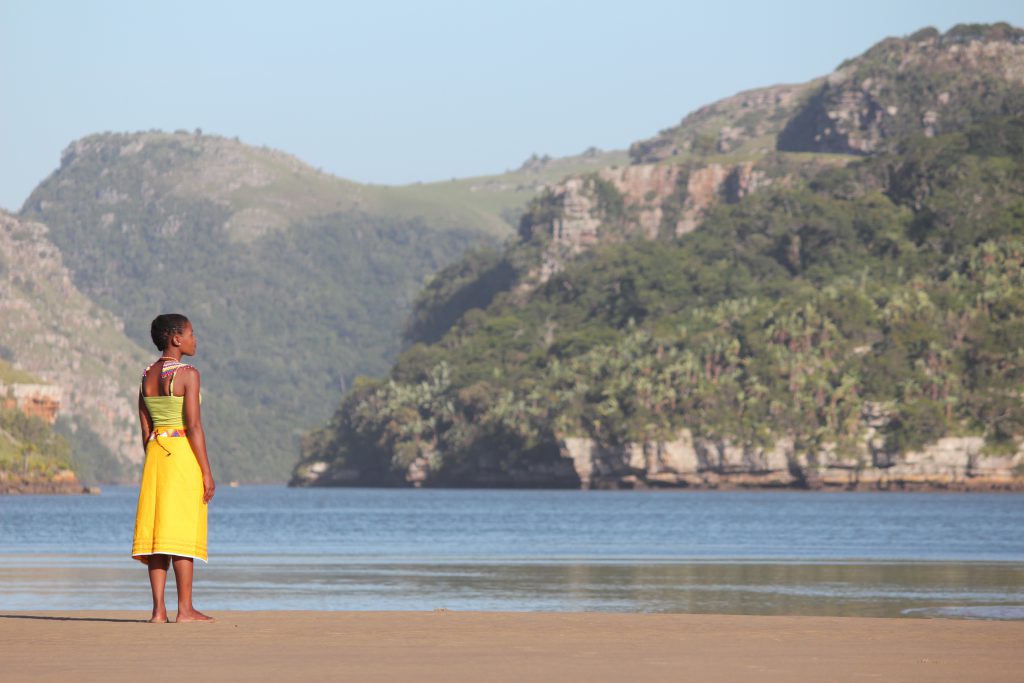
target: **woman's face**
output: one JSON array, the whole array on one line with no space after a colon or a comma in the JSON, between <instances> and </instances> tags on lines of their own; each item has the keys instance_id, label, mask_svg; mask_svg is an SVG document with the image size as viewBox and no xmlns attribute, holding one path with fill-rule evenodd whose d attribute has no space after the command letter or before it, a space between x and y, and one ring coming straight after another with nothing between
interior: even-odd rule
<instances>
[{"instance_id":1,"label":"woman's face","mask_svg":"<svg viewBox=\"0 0 1024 683\"><path fill-rule=\"evenodd\" d=\"M195 354L197 344L192 324L189 321L185 326L183 332L178 336L179 344L182 354L185 355L191 356Z\"/></svg>"}]
</instances>

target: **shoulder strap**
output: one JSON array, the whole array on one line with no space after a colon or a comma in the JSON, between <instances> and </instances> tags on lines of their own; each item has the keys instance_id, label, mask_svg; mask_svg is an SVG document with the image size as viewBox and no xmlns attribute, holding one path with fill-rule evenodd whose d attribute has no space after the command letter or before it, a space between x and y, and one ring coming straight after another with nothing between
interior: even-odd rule
<instances>
[{"instance_id":1,"label":"shoulder strap","mask_svg":"<svg viewBox=\"0 0 1024 683\"><path fill-rule=\"evenodd\" d=\"M191 367L190 365L178 362L173 364L173 366L170 370L166 369L167 364L165 364L165 373L170 372L169 393L170 396L174 396L173 386L177 371L183 368Z\"/></svg>"},{"instance_id":2,"label":"shoulder strap","mask_svg":"<svg viewBox=\"0 0 1024 683\"><path fill-rule=\"evenodd\" d=\"M192 366L188 364L176 361L164 361L160 374L161 379L170 376L169 388L169 395L174 396L173 387L174 379L178 370ZM140 385L140 391L144 397L143 387L149 371L156 363L155 362L148 365L142 374Z\"/></svg>"}]
</instances>

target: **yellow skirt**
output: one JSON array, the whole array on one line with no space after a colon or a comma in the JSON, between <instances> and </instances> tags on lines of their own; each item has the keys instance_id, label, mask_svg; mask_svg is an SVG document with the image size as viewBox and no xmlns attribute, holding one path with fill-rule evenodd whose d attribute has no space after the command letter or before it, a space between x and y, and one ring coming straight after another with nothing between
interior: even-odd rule
<instances>
[{"instance_id":1,"label":"yellow skirt","mask_svg":"<svg viewBox=\"0 0 1024 683\"><path fill-rule=\"evenodd\" d=\"M204 489L201 470L186 436L159 436L148 442L138 502L132 551L132 558L148 564L148 555L161 554L195 558L207 562L207 504L203 502ZM160 427L158 433L174 428Z\"/></svg>"}]
</instances>

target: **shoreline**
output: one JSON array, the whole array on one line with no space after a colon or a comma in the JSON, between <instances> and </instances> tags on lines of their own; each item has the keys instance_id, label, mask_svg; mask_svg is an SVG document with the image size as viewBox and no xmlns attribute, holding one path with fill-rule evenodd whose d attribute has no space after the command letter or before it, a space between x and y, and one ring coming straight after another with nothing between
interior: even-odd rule
<instances>
[{"instance_id":1,"label":"shoreline","mask_svg":"<svg viewBox=\"0 0 1024 683\"><path fill-rule=\"evenodd\" d=\"M829 481L813 486L773 483L744 477L732 479L724 477L715 481L693 481L682 484L647 484L634 481L625 486L617 480L599 481L589 487L575 486L514 486L474 484L460 485L418 485L411 483L391 485L352 482L310 483L290 481L245 483L232 482L230 488L268 487L294 489L337 489L479 491L610 491L646 493L752 492L833 493L880 493L887 494L918 493L1017 494L1024 493L1024 477L1011 479L983 478L938 482L933 479L923 480L898 479L885 482L863 482L855 483ZM101 482L97 484L82 484L75 478L66 477L63 481L0 472L0 496L63 495L101 495L105 487L138 487L140 482Z\"/></svg>"},{"instance_id":2,"label":"shoreline","mask_svg":"<svg viewBox=\"0 0 1024 683\"><path fill-rule=\"evenodd\" d=\"M290 481L281 485L294 489L364 489L397 490L562 491L620 491L644 493L656 492L769 492L846 493L994 493L1005 494L1024 493L1024 478L980 478L973 480L953 480L946 482L907 479L851 483L847 482L827 481L812 486L761 481L745 478L728 479L724 478L713 481L689 481L677 484L647 483L640 481L623 482L619 480L598 481L588 486L566 486L546 485L526 486L486 485L479 483L452 485L406 483L393 485L353 482L314 483ZM247 484L242 482L239 487L258 486L278 486L278 484Z\"/></svg>"},{"instance_id":3,"label":"shoreline","mask_svg":"<svg viewBox=\"0 0 1024 683\"><path fill-rule=\"evenodd\" d=\"M83 485L72 470L64 469L52 474L28 473L22 473L0 470L0 495L16 496L21 495L64 495L97 494L101 491L98 487L91 487Z\"/></svg>"},{"instance_id":4,"label":"shoreline","mask_svg":"<svg viewBox=\"0 0 1024 683\"><path fill-rule=\"evenodd\" d=\"M261 681L331 679L370 681L453 681L589 680L598 683L629 680L776 681L852 680L870 676L884 679L1017 681L1024 663L1024 622L886 618L522 612L459 612L440 609L429 612L213 612L216 624L147 624L144 611L0 611L0 643L4 643L3 668L10 680L51 681L138 681L139 676ZM184 653L171 670L156 663Z\"/></svg>"}]
</instances>

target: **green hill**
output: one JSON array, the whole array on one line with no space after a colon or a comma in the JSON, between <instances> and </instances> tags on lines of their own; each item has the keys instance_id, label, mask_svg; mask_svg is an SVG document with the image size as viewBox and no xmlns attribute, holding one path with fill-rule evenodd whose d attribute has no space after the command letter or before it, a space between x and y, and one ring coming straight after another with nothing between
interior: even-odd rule
<instances>
[{"instance_id":1,"label":"green hill","mask_svg":"<svg viewBox=\"0 0 1024 683\"><path fill-rule=\"evenodd\" d=\"M141 347L149 349L148 324L158 312L180 311L194 319L200 343L196 364L203 370L206 418L218 476L249 481L282 481L291 467L300 434L329 417L337 391L345 389L356 375L384 375L399 350L401 325L423 280L473 246L495 245L514 231L504 217L516 214L548 177L626 158L621 154L591 151L565 160L533 159L518 170L497 176L403 187L361 185L322 173L283 153L201 133L98 134L75 142L65 151L59 168L27 199L20 216L46 225L79 289L125 322L125 333Z\"/></svg>"},{"instance_id":2,"label":"green hill","mask_svg":"<svg viewBox=\"0 0 1024 683\"><path fill-rule=\"evenodd\" d=\"M477 251L439 273L420 294L405 332L412 343L384 380L361 380L345 396L330 423L307 436L292 483L306 485L387 484L550 486L716 485L721 476L749 484L814 485L816 481L930 482L962 488L983 480L995 486L1020 487L1024 460L1017 445L1024 432L1024 410L1019 393L1024 325L1024 49L1017 29L995 24L889 39L822 80L746 93L697 111L675 128L632 147L633 165L567 179L536 199L520 221L519 240L500 252ZM942 81L951 63L959 64L956 80ZM928 100L922 94L941 80L945 86Z\"/></svg>"}]
</instances>

